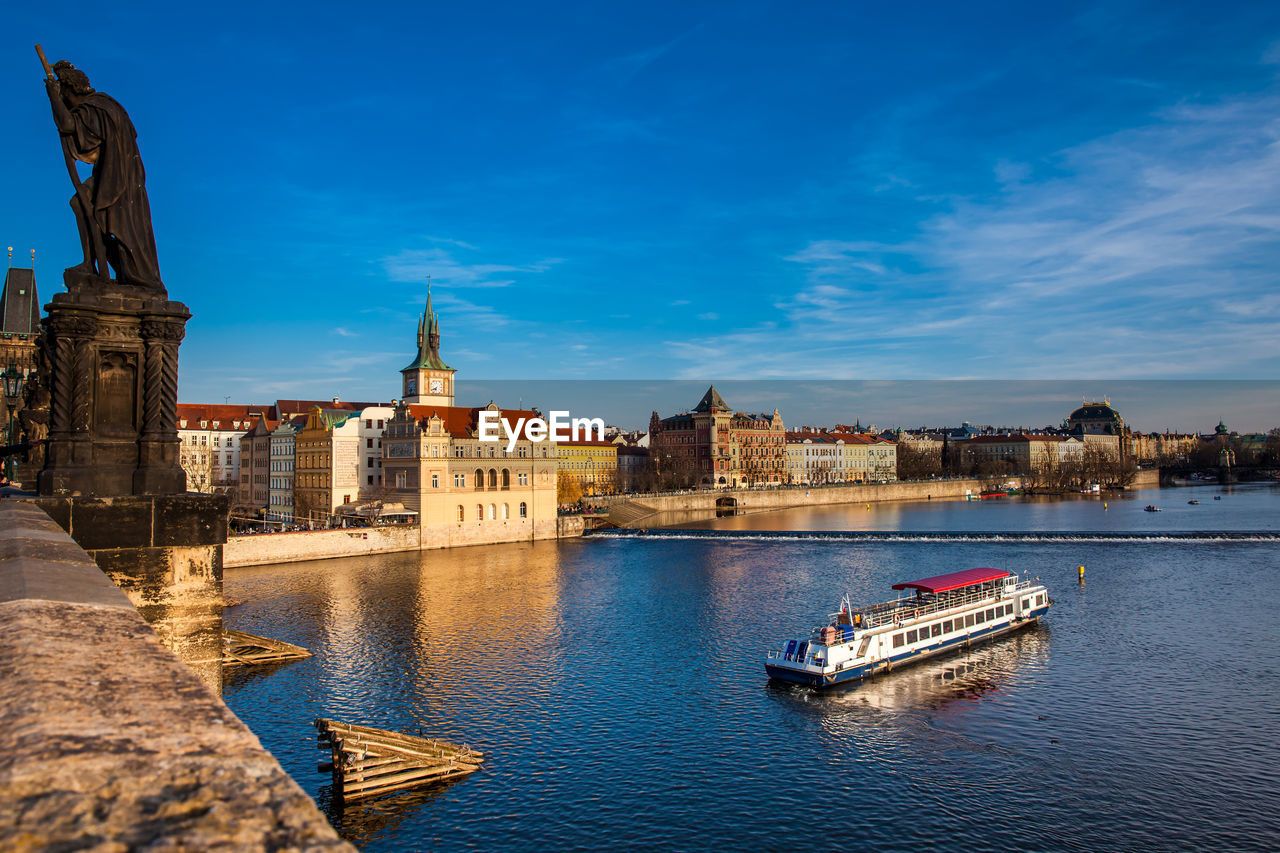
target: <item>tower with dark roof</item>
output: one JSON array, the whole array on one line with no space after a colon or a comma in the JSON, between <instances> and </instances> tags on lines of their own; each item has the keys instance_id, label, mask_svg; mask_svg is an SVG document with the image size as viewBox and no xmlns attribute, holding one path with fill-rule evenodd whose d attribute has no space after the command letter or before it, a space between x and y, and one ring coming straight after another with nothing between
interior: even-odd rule
<instances>
[{"instance_id":1,"label":"tower with dark roof","mask_svg":"<svg viewBox=\"0 0 1280 853\"><path fill-rule=\"evenodd\" d=\"M12 364L24 374L35 369L36 341L40 333L41 313L33 269L8 267L0 300L0 371Z\"/></svg>"},{"instance_id":2,"label":"tower with dark roof","mask_svg":"<svg viewBox=\"0 0 1280 853\"><path fill-rule=\"evenodd\" d=\"M417 339L417 354L414 360L402 370L402 399L406 404L454 406L454 378L455 370L444 362L440 355L440 330L438 317L434 311L429 285L425 310L418 324Z\"/></svg>"}]
</instances>

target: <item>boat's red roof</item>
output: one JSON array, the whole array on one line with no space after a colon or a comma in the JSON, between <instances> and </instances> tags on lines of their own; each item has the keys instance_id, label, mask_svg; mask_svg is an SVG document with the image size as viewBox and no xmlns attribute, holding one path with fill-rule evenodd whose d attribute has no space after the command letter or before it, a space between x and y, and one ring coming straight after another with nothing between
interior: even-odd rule
<instances>
[{"instance_id":1,"label":"boat's red roof","mask_svg":"<svg viewBox=\"0 0 1280 853\"><path fill-rule=\"evenodd\" d=\"M967 586L1009 577L1011 573L1007 571L993 568L972 568L948 574L893 585L892 590L902 590L910 588L931 593L939 593Z\"/></svg>"}]
</instances>

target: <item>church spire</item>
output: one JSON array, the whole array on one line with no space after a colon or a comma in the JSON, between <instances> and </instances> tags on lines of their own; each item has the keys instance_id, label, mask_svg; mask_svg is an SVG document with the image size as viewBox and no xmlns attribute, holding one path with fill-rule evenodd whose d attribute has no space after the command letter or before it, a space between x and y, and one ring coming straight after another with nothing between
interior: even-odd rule
<instances>
[{"instance_id":1,"label":"church spire","mask_svg":"<svg viewBox=\"0 0 1280 853\"><path fill-rule=\"evenodd\" d=\"M433 309L430 286L430 280L428 276L428 295L423 314L419 321L417 333L417 356L413 362L401 371L428 368L446 370L453 370L442 359L439 352L440 346L439 320Z\"/></svg>"}]
</instances>

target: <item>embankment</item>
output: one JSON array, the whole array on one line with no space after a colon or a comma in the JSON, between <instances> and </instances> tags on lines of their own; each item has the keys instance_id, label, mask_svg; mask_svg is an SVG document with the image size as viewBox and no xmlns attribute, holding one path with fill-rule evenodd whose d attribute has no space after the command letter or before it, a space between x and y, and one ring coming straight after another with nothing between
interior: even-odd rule
<instances>
[{"instance_id":1,"label":"embankment","mask_svg":"<svg viewBox=\"0 0 1280 853\"><path fill-rule=\"evenodd\" d=\"M354 529L302 531L229 537L223 552L223 567L227 568L434 549L532 541L536 539L572 538L583 535L583 520L579 517L562 517L552 521L540 521L532 525L515 521L490 521L477 524L443 525L423 528L417 525L401 525Z\"/></svg>"}]
</instances>

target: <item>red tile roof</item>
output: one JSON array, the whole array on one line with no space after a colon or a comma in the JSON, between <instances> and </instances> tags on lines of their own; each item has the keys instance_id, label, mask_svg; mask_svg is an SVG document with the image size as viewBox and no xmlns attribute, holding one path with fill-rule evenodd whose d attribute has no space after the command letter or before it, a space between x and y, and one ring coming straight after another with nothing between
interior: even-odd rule
<instances>
[{"instance_id":1,"label":"red tile roof","mask_svg":"<svg viewBox=\"0 0 1280 853\"><path fill-rule=\"evenodd\" d=\"M477 407L473 408L410 404L406 406L414 418L421 422L435 415L442 419L445 431L454 437L473 437L478 430L479 412L484 411L486 407ZM514 424L518 420L524 419L520 429L520 439L528 440L527 428L530 420L542 416L533 410L509 410L501 409L497 411L498 417Z\"/></svg>"},{"instance_id":2,"label":"red tile roof","mask_svg":"<svg viewBox=\"0 0 1280 853\"><path fill-rule=\"evenodd\" d=\"M222 431L246 431L251 428L256 417L260 414L269 412L271 406L228 404L186 404L178 403L177 408L177 415L179 422L186 421L186 425L179 428L188 430L207 429ZM199 426L201 421L205 421L209 426L203 427ZM242 424L238 429L233 424L238 421Z\"/></svg>"}]
</instances>

